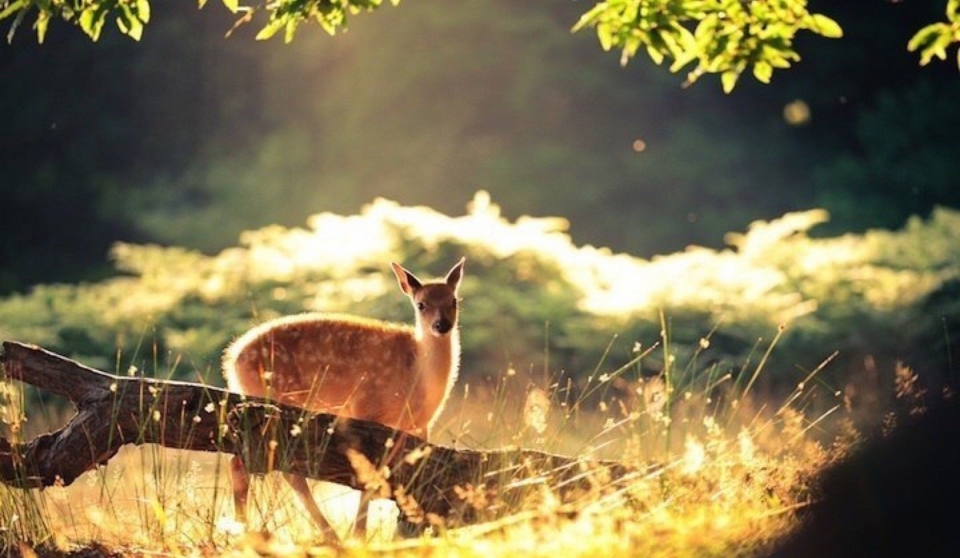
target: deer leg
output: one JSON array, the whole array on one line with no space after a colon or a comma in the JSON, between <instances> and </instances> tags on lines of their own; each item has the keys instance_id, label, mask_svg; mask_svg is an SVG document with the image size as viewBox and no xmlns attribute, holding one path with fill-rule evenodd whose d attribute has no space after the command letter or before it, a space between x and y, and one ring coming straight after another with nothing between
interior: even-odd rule
<instances>
[{"instance_id":1,"label":"deer leg","mask_svg":"<svg viewBox=\"0 0 960 558\"><path fill-rule=\"evenodd\" d=\"M361 490L361 495L356 520L354 526L354 536L360 540L366 540L367 532L367 527L371 502L374 498L375 492L370 490ZM389 467L396 462L400 460L400 453L404 447L407 436L407 432L401 432L397 439L381 461L381 465L385 465ZM398 517L398 528L404 520L402 512Z\"/></svg>"},{"instance_id":2,"label":"deer leg","mask_svg":"<svg viewBox=\"0 0 960 558\"><path fill-rule=\"evenodd\" d=\"M318 506L308 485L305 477L289 473L284 473L284 477L290 485L301 501L316 524L323 534L326 541L337 544L341 541L341 539Z\"/></svg>"},{"instance_id":3,"label":"deer leg","mask_svg":"<svg viewBox=\"0 0 960 558\"><path fill-rule=\"evenodd\" d=\"M240 523L247 524L247 519L246 513L247 505L247 500L249 489L249 477L246 471L244 464L239 456L234 455L230 460L229 468L230 472L235 510L235 520Z\"/></svg>"},{"instance_id":4,"label":"deer leg","mask_svg":"<svg viewBox=\"0 0 960 558\"><path fill-rule=\"evenodd\" d=\"M354 536L361 541L365 541L367 534L367 526L369 514L369 508L372 498L369 492L361 489L357 514L354 526Z\"/></svg>"}]
</instances>

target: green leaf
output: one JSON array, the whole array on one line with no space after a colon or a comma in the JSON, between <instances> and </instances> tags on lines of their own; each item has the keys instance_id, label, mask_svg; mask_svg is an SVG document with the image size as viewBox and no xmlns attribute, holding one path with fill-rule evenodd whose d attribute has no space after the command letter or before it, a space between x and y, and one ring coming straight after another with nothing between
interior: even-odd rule
<instances>
[{"instance_id":1,"label":"green leaf","mask_svg":"<svg viewBox=\"0 0 960 558\"><path fill-rule=\"evenodd\" d=\"M921 28L909 41L907 47L908 51L912 52L922 48L935 39L937 35L949 31L949 28L943 23L934 23Z\"/></svg>"},{"instance_id":2,"label":"green leaf","mask_svg":"<svg viewBox=\"0 0 960 558\"><path fill-rule=\"evenodd\" d=\"M332 36L336 34L337 29L335 20L329 15L318 14L316 17L316 20L322 29L327 33Z\"/></svg>"},{"instance_id":3,"label":"green leaf","mask_svg":"<svg viewBox=\"0 0 960 558\"><path fill-rule=\"evenodd\" d=\"M141 41L143 30L143 24L137 16L133 12L130 6L126 4L120 4L121 11L120 16L116 19L118 27L122 33L137 41Z\"/></svg>"},{"instance_id":4,"label":"green leaf","mask_svg":"<svg viewBox=\"0 0 960 558\"><path fill-rule=\"evenodd\" d=\"M937 33L931 42L922 49L921 56L920 65L923 66L929 63L935 55L939 60L945 60L947 55L946 50L952 42L952 38L949 32Z\"/></svg>"},{"instance_id":5,"label":"green leaf","mask_svg":"<svg viewBox=\"0 0 960 558\"><path fill-rule=\"evenodd\" d=\"M684 52L680 44L681 38L671 30L666 29L658 32L659 38L665 46L671 56L675 58L679 56Z\"/></svg>"},{"instance_id":6,"label":"green leaf","mask_svg":"<svg viewBox=\"0 0 960 558\"><path fill-rule=\"evenodd\" d=\"M6 18L11 16L12 14L21 10L27 4L27 0L19 0L10 4L0 12L0 20L6 19Z\"/></svg>"},{"instance_id":7,"label":"green leaf","mask_svg":"<svg viewBox=\"0 0 960 558\"><path fill-rule=\"evenodd\" d=\"M287 23L285 27L285 31L284 42L288 44L294 39L295 32L297 27L297 21L294 19L290 19Z\"/></svg>"},{"instance_id":8,"label":"green leaf","mask_svg":"<svg viewBox=\"0 0 960 558\"><path fill-rule=\"evenodd\" d=\"M254 40L262 41L260 40L267 40L274 36L277 32L285 26L285 21L278 19L269 22L259 31Z\"/></svg>"},{"instance_id":9,"label":"green leaf","mask_svg":"<svg viewBox=\"0 0 960 558\"><path fill-rule=\"evenodd\" d=\"M733 70L729 70L722 73L721 78L722 87L724 92L728 94L733 90L739 77L739 72Z\"/></svg>"},{"instance_id":10,"label":"green leaf","mask_svg":"<svg viewBox=\"0 0 960 558\"><path fill-rule=\"evenodd\" d=\"M222 0L225 7L232 13L237 13L239 9L239 0Z\"/></svg>"},{"instance_id":11,"label":"green leaf","mask_svg":"<svg viewBox=\"0 0 960 558\"><path fill-rule=\"evenodd\" d=\"M41 11L39 14L35 23L35 27L37 34L37 39L39 44L43 44L50 19L50 13Z\"/></svg>"},{"instance_id":12,"label":"green leaf","mask_svg":"<svg viewBox=\"0 0 960 558\"><path fill-rule=\"evenodd\" d=\"M17 29L22 22L28 10L24 9L16 13L16 16L8 31L7 35L7 39L8 43L12 43L13 38Z\"/></svg>"},{"instance_id":13,"label":"green leaf","mask_svg":"<svg viewBox=\"0 0 960 558\"><path fill-rule=\"evenodd\" d=\"M144 23L148 23L150 19L151 15L151 8L149 0L137 0L136 5L137 17Z\"/></svg>"},{"instance_id":14,"label":"green leaf","mask_svg":"<svg viewBox=\"0 0 960 558\"><path fill-rule=\"evenodd\" d=\"M946 15L948 20L952 22L956 22L960 17L960 0L948 0L946 8Z\"/></svg>"},{"instance_id":15,"label":"green leaf","mask_svg":"<svg viewBox=\"0 0 960 558\"><path fill-rule=\"evenodd\" d=\"M682 56L676 58L674 62L670 66L669 70L674 73L680 70L680 69L696 59L696 50L690 49L685 52Z\"/></svg>"},{"instance_id":16,"label":"green leaf","mask_svg":"<svg viewBox=\"0 0 960 558\"><path fill-rule=\"evenodd\" d=\"M647 45L646 49L648 54L655 64L659 65L664 61L664 56L662 52L650 45Z\"/></svg>"},{"instance_id":17,"label":"green leaf","mask_svg":"<svg viewBox=\"0 0 960 558\"><path fill-rule=\"evenodd\" d=\"M608 51L612 48L613 42L613 32L610 24L604 23L599 23L596 28L599 41L603 50Z\"/></svg>"},{"instance_id":18,"label":"green leaf","mask_svg":"<svg viewBox=\"0 0 960 558\"><path fill-rule=\"evenodd\" d=\"M139 42L141 40L143 32L143 23L136 18L129 19L130 29L126 34L134 40Z\"/></svg>"},{"instance_id":19,"label":"green leaf","mask_svg":"<svg viewBox=\"0 0 960 558\"><path fill-rule=\"evenodd\" d=\"M763 61L759 61L754 64L753 72L756 79L762 83L766 84L770 83L773 71L773 67L770 63Z\"/></svg>"},{"instance_id":20,"label":"green leaf","mask_svg":"<svg viewBox=\"0 0 960 558\"><path fill-rule=\"evenodd\" d=\"M88 8L81 12L79 19L79 23L81 28L93 41L97 41L104 23L104 12L98 7L94 6Z\"/></svg>"},{"instance_id":21,"label":"green leaf","mask_svg":"<svg viewBox=\"0 0 960 558\"><path fill-rule=\"evenodd\" d=\"M586 27L597 24L599 18L598 16L604 12L608 8L602 3L595 6L581 16L576 24L572 27L571 31L576 32L581 30Z\"/></svg>"},{"instance_id":22,"label":"green leaf","mask_svg":"<svg viewBox=\"0 0 960 558\"><path fill-rule=\"evenodd\" d=\"M625 66L636 54L642 44L640 38L636 35L630 35L625 41L623 45L620 61L621 66Z\"/></svg>"},{"instance_id":23,"label":"green leaf","mask_svg":"<svg viewBox=\"0 0 960 558\"><path fill-rule=\"evenodd\" d=\"M839 38L843 36L843 30L837 22L830 18L821 14L812 14L811 17L813 23L812 30L825 37L830 38Z\"/></svg>"}]
</instances>

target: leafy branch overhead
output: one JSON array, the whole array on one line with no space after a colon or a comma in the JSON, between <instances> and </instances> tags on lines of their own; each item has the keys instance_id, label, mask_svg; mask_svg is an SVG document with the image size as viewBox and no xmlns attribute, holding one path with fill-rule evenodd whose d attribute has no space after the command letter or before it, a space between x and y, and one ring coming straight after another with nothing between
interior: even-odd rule
<instances>
[{"instance_id":1,"label":"leafy branch overhead","mask_svg":"<svg viewBox=\"0 0 960 558\"><path fill-rule=\"evenodd\" d=\"M844 35L840 25L828 16L808 11L807 0L602 0L582 15L572 30L595 29L602 49L621 51L621 63L625 64L640 52L645 52L657 65L669 60L672 73L690 67L685 84L691 84L704 74L719 74L724 91L731 92L742 74L749 70L759 82L769 83L775 69L785 69L801 59L794 47L794 37L803 30L831 39ZM42 43L51 20L58 19L79 27L93 40L97 40L106 23L114 22L120 32L136 40L140 39L151 16L151 0L0 0L0 21L9 20L8 42L28 16L32 17L38 41ZM267 40L282 31L286 43L291 41L301 23L315 22L331 35L345 27L349 16L378 9L386 0L272 0L248 5L240 0L221 0L223 5L238 17L234 29L261 16L266 19L255 38ZM920 52L920 65L927 65L933 58L946 59L948 49L960 42L960 0L947 0L945 22L934 23L920 29L908 43L907 49ZM199 0L202 9L208 0ZM395 6L401 0L388 0Z\"/></svg>"},{"instance_id":2,"label":"leafy branch overhead","mask_svg":"<svg viewBox=\"0 0 960 558\"><path fill-rule=\"evenodd\" d=\"M35 13L33 27L37 34L38 42L43 43L50 20L57 19L78 26L94 41L98 40L105 24L113 21L121 33L139 41L142 36L144 25L149 22L151 13L150 0L0 0L0 21L8 19L12 21L6 37L9 42L29 14ZM285 41L291 41L300 23L314 21L330 34L345 26L348 16L378 8L384 0L267 0L264 4L246 5L239 0L222 0L223 5L232 12L240 16L233 28L251 22L254 16L262 12L267 14L267 21L257 35L258 40L268 39L283 29L285 33ZM200 9L207 5L207 0L198 0ZM400 0L389 0L396 6Z\"/></svg>"},{"instance_id":3,"label":"leafy branch overhead","mask_svg":"<svg viewBox=\"0 0 960 558\"><path fill-rule=\"evenodd\" d=\"M768 84L775 68L786 68L801 58L793 48L793 37L800 31L810 31L828 38L842 37L841 27L826 15L809 13L805 0L605 0L583 15L573 29L578 31L588 27L595 28L603 50L620 49L621 64L625 64L643 49L657 65L671 59L670 71L675 72L694 63L693 69L688 73L686 84L691 84L704 74L720 74L724 91L730 92L743 72L750 68L758 81Z\"/></svg>"},{"instance_id":4,"label":"leafy branch overhead","mask_svg":"<svg viewBox=\"0 0 960 558\"><path fill-rule=\"evenodd\" d=\"M935 23L924 27L913 36L908 44L908 50L912 52L919 50L921 58L920 65L927 65L934 56L944 61L947 57L947 48L956 43L960 43L960 0L948 0L946 10L947 21ZM957 63L960 68L960 49L957 49Z\"/></svg>"}]
</instances>

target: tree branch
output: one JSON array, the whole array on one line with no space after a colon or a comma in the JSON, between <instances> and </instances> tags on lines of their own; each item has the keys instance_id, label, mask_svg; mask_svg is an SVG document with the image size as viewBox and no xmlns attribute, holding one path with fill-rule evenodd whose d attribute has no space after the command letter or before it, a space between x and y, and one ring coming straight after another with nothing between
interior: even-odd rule
<instances>
[{"instance_id":1,"label":"tree branch","mask_svg":"<svg viewBox=\"0 0 960 558\"><path fill-rule=\"evenodd\" d=\"M34 346L5 341L2 358L6 379L22 381L69 398L78 412L63 428L19 444L0 438L0 482L22 488L44 487L57 483L68 485L84 472L109 460L122 445L151 443L178 449L232 453L242 457L249 473L290 472L374 492L376 496L394 499L410 521L447 524L477 522L495 501L498 512L518 506L532 487L548 486L568 502L631 472L617 463L602 463L523 449L484 451L457 449L435 445L380 424L326 414L319 414L261 399L244 397L215 387L191 383L110 375Z\"/></svg>"}]
</instances>

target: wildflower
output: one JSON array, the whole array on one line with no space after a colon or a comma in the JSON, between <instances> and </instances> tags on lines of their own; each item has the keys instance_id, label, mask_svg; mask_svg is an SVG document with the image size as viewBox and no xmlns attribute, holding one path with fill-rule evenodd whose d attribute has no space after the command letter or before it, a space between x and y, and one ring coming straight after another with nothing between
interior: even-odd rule
<instances>
[{"instance_id":1,"label":"wildflower","mask_svg":"<svg viewBox=\"0 0 960 558\"><path fill-rule=\"evenodd\" d=\"M738 442L740 459L743 463L752 463L756 454L756 449L748 429L742 429L737 438Z\"/></svg>"},{"instance_id":2,"label":"wildflower","mask_svg":"<svg viewBox=\"0 0 960 558\"><path fill-rule=\"evenodd\" d=\"M410 465L414 465L419 461L429 456L432 450L431 450L430 446L423 446L423 447L415 449L404 456L404 462Z\"/></svg>"},{"instance_id":3,"label":"wildflower","mask_svg":"<svg viewBox=\"0 0 960 558\"><path fill-rule=\"evenodd\" d=\"M638 394L643 396L645 409L652 414L660 413L666 405L667 399L666 387L662 378L658 376L644 381L642 387L638 388Z\"/></svg>"},{"instance_id":4,"label":"wildflower","mask_svg":"<svg viewBox=\"0 0 960 558\"><path fill-rule=\"evenodd\" d=\"M922 395L922 391L917 387L918 376L910 367L905 365L901 362L897 362L895 372L895 392L898 399L908 396L912 396L916 397Z\"/></svg>"},{"instance_id":5,"label":"wildflower","mask_svg":"<svg viewBox=\"0 0 960 558\"><path fill-rule=\"evenodd\" d=\"M547 427L547 422L550 406L550 402L549 398L544 390L539 388L532 388L528 394L524 406L523 412L524 424L539 434L543 434Z\"/></svg>"},{"instance_id":6,"label":"wildflower","mask_svg":"<svg viewBox=\"0 0 960 558\"><path fill-rule=\"evenodd\" d=\"M682 462L682 472L686 474L693 474L699 471L703 466L706 460L706 451L703 445L697 441L694 437L688 436L685 442L685 453Z\"/></svg>"}]
</instances>

